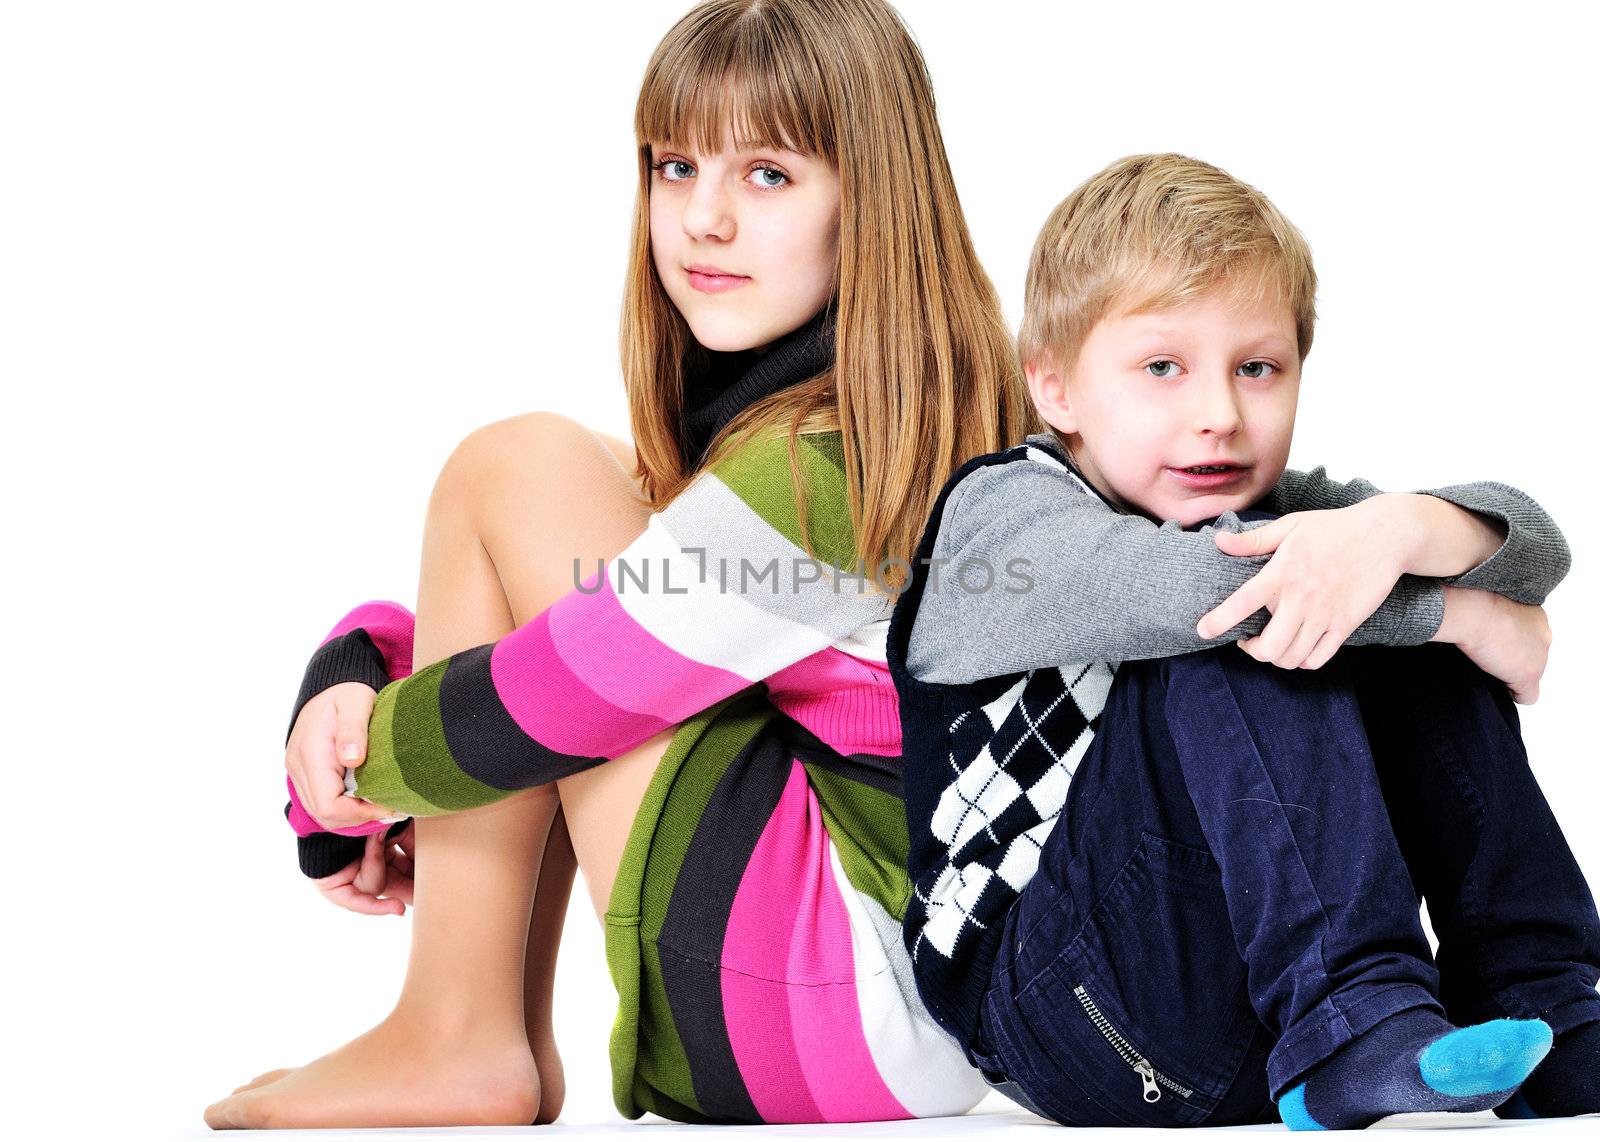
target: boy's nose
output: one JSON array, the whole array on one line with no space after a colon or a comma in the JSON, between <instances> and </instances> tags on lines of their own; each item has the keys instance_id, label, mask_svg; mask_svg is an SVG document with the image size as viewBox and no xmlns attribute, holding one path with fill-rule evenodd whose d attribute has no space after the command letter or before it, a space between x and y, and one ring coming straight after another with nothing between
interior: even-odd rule
<instances>
[{"instance_id":1,"label":"boy's nose","mask_svg":"<svg viewBox=\"0 0 1600 1142\"><path fill-rule=\"evenodd\" d=\"M1192 414L1195 429L1203 435L1229 436L1238 431L1242 424L1242 419L1231 378L1224 380L1210 378L1195 387L1197 395Z\"/></svg>"}]
</instances>

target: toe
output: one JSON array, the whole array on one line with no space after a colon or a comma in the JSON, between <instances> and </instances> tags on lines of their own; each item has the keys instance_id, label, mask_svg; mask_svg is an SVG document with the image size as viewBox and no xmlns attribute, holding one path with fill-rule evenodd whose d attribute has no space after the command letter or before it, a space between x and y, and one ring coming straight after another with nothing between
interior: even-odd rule
<instances>
[{"instance_id":1,"label":"toe","mask_svg":"<svg viewBox=\"0 0 1600 1142\"><path fill-rule=\"evenodd\" d=\"M273 1082L292 1072L296 1068L280 1068L260 1075L234 1089L233 1093L238 1094Z\"/></svg>"},{"instance_id":2,"label":"toe","mask_svg":"<svg viewBox=\"0 0 1600 1142\"><path fill-rule=\"evenodd\" d=\"M227 1111L228 1104L233 1101L232 1095L205 1108L203 1117L206 1124L213 1129L230 1129L233 1125L228 1118Z\"/></svg>"}]
</instances>

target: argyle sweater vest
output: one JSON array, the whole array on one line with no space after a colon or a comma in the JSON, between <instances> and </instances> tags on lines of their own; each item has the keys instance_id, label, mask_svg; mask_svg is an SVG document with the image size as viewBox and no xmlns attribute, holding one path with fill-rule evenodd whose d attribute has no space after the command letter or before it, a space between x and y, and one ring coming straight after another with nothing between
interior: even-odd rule
<instances>
[{"instance_id":1,"label":"argyle sweater vest","mask_svg":"<svg viewBox=\"0 0 1600 1142\"><path fill-rule=\"evenodd\" d=\"M1027 443L970 460L950 477L933 509L914 558L912 579L898 602L890 624L887 657L899 697L903 740L904 790L909 833L908 871L914 890L902 925L920 996L935 1020L967 1048L972 1043L1007 912L1037 869L1041 850L1062 809L1074 771L1092 742L1118 663L1098 662L1013 673L961 685L929 683L913 677L906 666L908 637L926 587L935 539L949 494L968 473L988 464L1045 463L1067 467L1044 448Z\"/></svg>"}]
</instances>

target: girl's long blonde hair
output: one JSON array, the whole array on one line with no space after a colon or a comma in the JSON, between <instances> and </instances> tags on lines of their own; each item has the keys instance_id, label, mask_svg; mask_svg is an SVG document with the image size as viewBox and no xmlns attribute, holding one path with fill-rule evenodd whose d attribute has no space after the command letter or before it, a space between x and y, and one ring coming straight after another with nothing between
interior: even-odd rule
<instances>
[{"instance_id":1,"label":"girl's long blonde hair","mask_svg":"<svg viewBox=\"0 0 1600 1142\"><path fill-rule=\"evenodd\" d=\"M730 129L737 140L773 140L828 161L840 174L841 197L834 368L753 404L723 429L707 450L706 464L737 434L780 428L788 434L796 487L804 494L794 449L795 433L840 430L857 555L869 571L892 559L909 560L937 494L955 467L975 455L1013 444L1040 426L1024 387L996 293L978 260L961 209L937 122L931 83L919 50L892 7L880 0L705 0L671 28L648 64L635 113L640 175L621 333L622 360L643 490L657 509L679 494L697 471L682 432L684 370L699 348L656 276L649 245L650 140L670 139L698 150L719 151Z\"/></svg>"}]
</instances>

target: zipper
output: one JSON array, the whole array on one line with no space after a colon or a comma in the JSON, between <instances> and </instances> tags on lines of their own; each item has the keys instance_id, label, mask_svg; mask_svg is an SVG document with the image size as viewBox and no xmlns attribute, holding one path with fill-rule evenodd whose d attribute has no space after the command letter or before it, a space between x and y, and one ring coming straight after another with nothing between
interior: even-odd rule
<instances>
[{"instance_id":1,"label":"zipper","mask_svg":"<svg viewBox=\"0 0 1600 1142\"><path fill-rule=\"evenodd\" d=\"M1143 1080L1143 1100L1149 1104L1160 1100L1162 1085L1186 1100L1192 1096L1194 1090L1183 1086L1153 1068L1152 1064L1129 1043L1109 1022L1089 995L1082 984L1074 987L1074 993L1093 1024L1124 1060Z\"/></svg>"}]
</instances>

